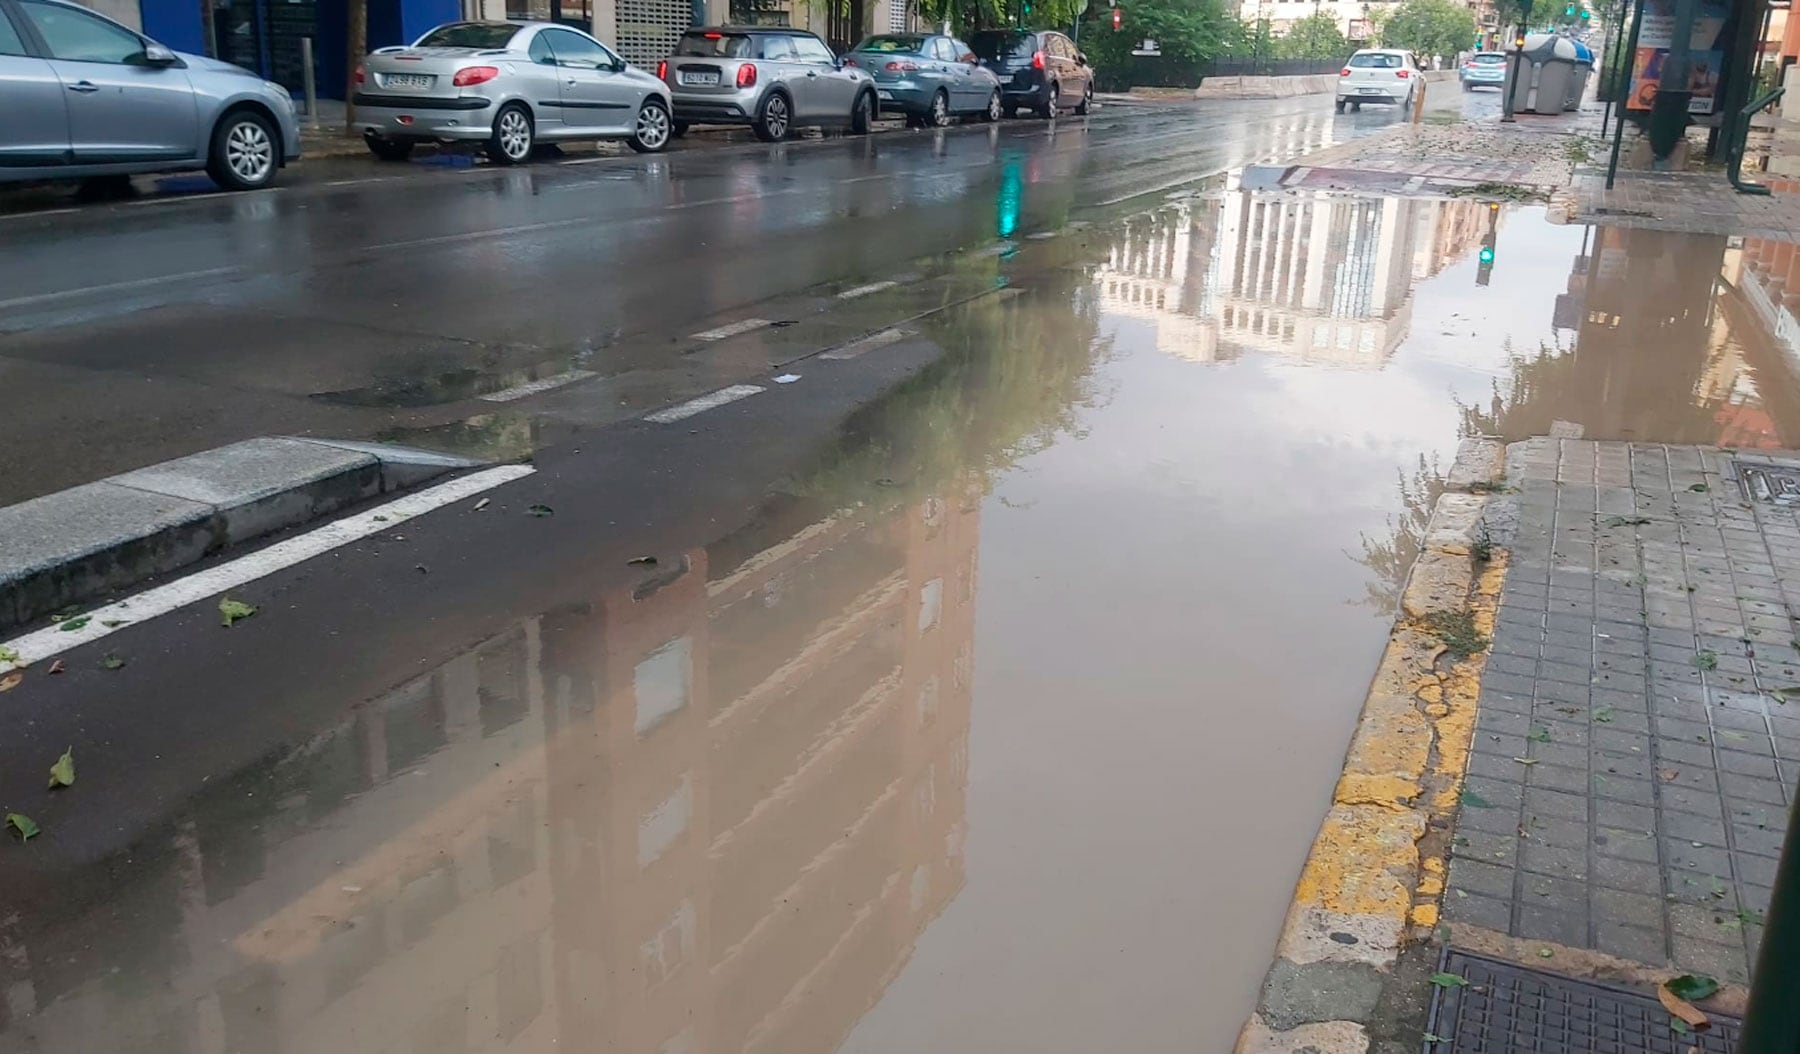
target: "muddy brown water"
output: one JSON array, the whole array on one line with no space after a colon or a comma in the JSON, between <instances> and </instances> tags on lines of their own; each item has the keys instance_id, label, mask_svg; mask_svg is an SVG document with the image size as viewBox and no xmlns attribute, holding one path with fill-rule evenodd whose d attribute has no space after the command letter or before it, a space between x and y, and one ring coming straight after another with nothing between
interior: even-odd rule
<instances>
[{"instance_id":1,"label":"muddy brown water","mask_svg":"<svg viewBox=\"0 0 1800 1054\"><path fill-rule=\"evenodd\" d=\"M0 1051L767 1051L1225 1051L1252 1003L1295 877L1326 801L1429 505L1461 435L1474 432L1794 447L1800 422L1785 274L1792 246L1546 224L1537 209L1491 212L1478 203L1228 193L1041 243L1047 262L1004 297L920 325L948 351L942 362L855 418L810 470L776 487L757 516L626 591L539 615L349 711L349 717L197 796L125 868L75 884L87 893L0 927Z\"/></svg>"}]
</instances>

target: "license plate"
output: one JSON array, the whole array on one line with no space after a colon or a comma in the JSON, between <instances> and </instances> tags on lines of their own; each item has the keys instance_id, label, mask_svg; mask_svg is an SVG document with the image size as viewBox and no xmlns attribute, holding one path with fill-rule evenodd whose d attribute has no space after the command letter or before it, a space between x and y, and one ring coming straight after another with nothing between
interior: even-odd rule
<instances>
[{"instance_id":1,"label":"license plate","mask_svg":"<svg viewBox=\"0 0 1800 1054\"><path fill-rule=\"evenodd\" d=\"M431 75L413 74L387 74L383 79L384 86L391 89L422 89L429 88L432 84L434 79Z\"/></svg>"},{"instance_id":2,"label":"license plate","mask_svg":"<svg viewBox=\"0 0 1800 1054\"><path fill-rule=\"evenodd\" d=\"M892 92L887 90L878 90L878 95L880 99L884 100L893 101L894 97Z\"/></svg>"},{"instance_id":3,"label":"license plate","mask_svg":"<svg viewBox=\"0 0 1800 1054\"><path fill-rule=\"evenodd\" d=\"M1359 94L1370 95L1381 95L1386 94L1381 89L1364 87L1358 89Z\"/></svg>"},{"instance_id":4,"label":"license plate","mask_svg":"<svg viewBox=\"0 0 1800 1054\"><path fill-rule=\"evenodd\" d=\"M683 72L679 74L680 84L694 86L717 86L720 82L720 74L716 71L708 72Z\"/></svg>"},{"instance_id":5,"label":"license plate","mask_svg":"<svg viewBox=\"0 0 1800 1054\"><path fill-rule=\"evenodd\" d=\"M1000 84L1011 84L1013 80L1013 75L1009 74L999 75L998 74L997 79Z\"/></svg>"}]
</instances>

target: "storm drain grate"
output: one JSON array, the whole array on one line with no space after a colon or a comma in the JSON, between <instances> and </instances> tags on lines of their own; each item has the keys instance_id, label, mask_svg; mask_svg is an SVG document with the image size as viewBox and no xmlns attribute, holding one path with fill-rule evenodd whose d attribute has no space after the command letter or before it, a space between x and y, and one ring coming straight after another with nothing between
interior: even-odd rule
<instances>
[{"instance_id":1,"label":"storm drain grate","mask_svg":"<svg viewBox=\"0 0 1800 1054\"><path fill-rule=\"evenodd\" d=\"M1520 967L1450 949L1442 970L1463 977L1469 984L1435 989L1428 1033L1439 1040L1425 1042L1428 1054L1692 1054L1729 1054L1737 1047L1738 1021L1714 1016L1710 1030L1682 1035L1670 1031L1671 1018L1654 997Z\"/></svg>"},{"instance_id":2,"label":"storm drain grate","mask_svg":"<svg viewBox=\"0 0 1800 1054\"><path fill-rule=\"evenodd\" d=\"M1800 505L1800 465L1734 460L1733 465L1746 499L1785 506Z\"/></svg>"}]
</instances>

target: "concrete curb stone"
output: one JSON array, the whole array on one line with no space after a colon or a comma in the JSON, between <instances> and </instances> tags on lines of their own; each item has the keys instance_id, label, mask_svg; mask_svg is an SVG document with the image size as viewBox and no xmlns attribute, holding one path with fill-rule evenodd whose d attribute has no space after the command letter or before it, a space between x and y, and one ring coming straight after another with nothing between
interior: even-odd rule
<instances>
[{"instance_id":1,"label":"concrete curb stone","mask_svg":"<svg viewBox=\"0 0 1800 1054\"><path fill-rule=\"evenodd\" d=\"M1406 1048L1406 1039L1382 1034L1393 1007L1416 1005L1423 975L1406 954L1438 925L1451 818L1455 816L1472 738L1485 645L1469 656L1451 655L1440 624L1466 620L1473 633L1490 638L1505 566L1505 552L1475 554L1477 540L1487 536L1489 495L1496 491L1505 451L1496 440L1465 441L1425 531L1425 544L1402 595L1402 608L1365 702L1330 808L1303 868L1258 1004L1234 1046L1237 1054L1357 1054Z\"/></svg>"},{"instance_id":2,"label":"concrete curb stone","mask_svg":"<svg viewBox=\"0 0 1800 1054\"><path fill-rule=\"evenodd\" d=\"M261 437L168 461L0 509L0 627L17 626L114 589L189 565L214 552L323 515L372 497L479 463L429 451L376 444L288 437Z\"/></svg>"}]
</instances>

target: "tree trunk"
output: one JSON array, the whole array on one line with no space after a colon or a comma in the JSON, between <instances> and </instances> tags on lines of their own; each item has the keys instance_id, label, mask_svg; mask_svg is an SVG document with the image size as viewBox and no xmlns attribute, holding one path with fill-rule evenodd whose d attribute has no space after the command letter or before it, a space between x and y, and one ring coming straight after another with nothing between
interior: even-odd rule
<instances>
[{"instance_id":1,"label":"tree trunk","mask_svg":"<svg viewBox=\"0 0 1800 1054\"><path fill-rule=\"evenodd\" d=\"M347 11L346 54L347 78L345 92L345 135L353 133L356 113L354 99L357 88L356 71L360 68L367 50L367 0L348 0Z\"/></svg>"}]
</instances>

